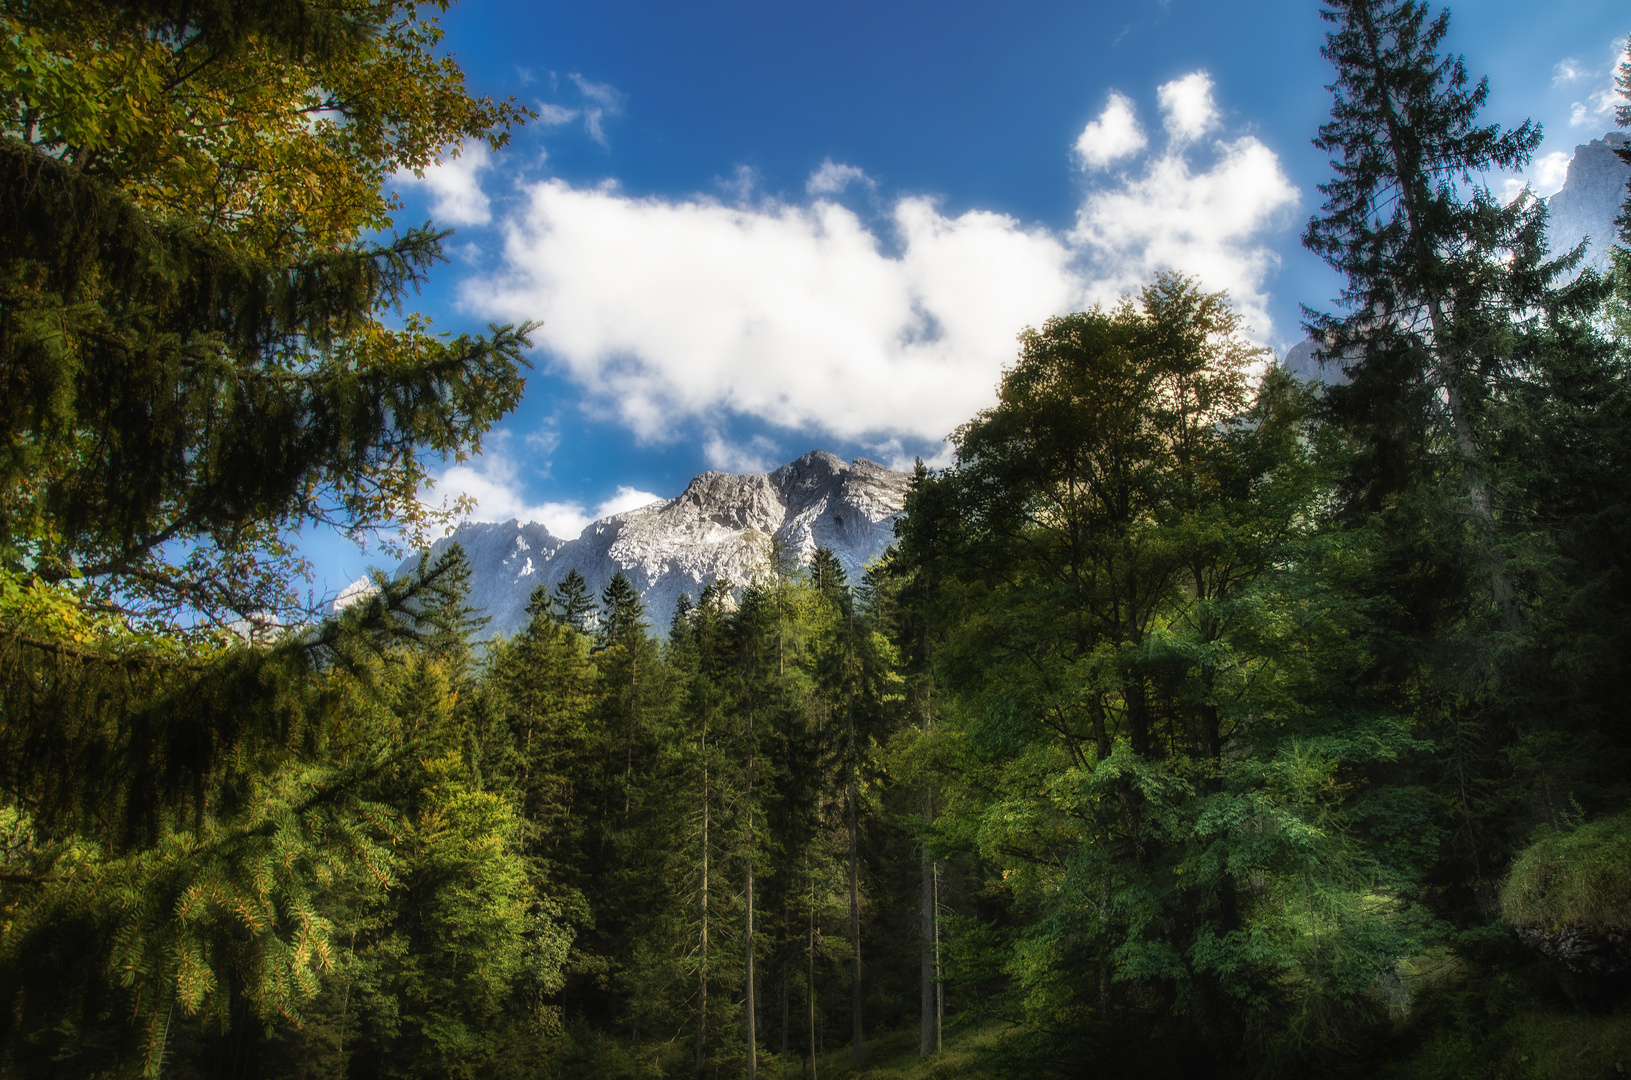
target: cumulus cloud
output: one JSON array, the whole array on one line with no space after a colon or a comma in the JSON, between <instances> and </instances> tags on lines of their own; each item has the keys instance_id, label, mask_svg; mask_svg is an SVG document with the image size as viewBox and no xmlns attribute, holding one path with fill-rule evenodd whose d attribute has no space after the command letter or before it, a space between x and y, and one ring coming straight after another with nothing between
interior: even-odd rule
<instances>
[{"instance_id":1,"label":"cumulus cloud","mask_svg":"<svg viewBox=\"0 0 1631 1080\"><path fill-rule=\"evenodd\" d=\"M1272 150L1250 135L1215 145L1216 159L1210 168L1198 169L1191 157L1175 147L1148 163L1144 172L1115 187L1088 191L1068 239L1091 258L1096 272L1092 296L1101 301L1135 289L1162 269L1177 269L1197 277L1205 289L1226 289L1249 323L1262 335L1270 331L1265 282L1280 260L1264 240L1264 234L1286 224L1300 197Z\"/></svg>"},{"instance_id":2,"label":"cumulus cloud","mask_svg":"<svg viewBox=\"0 0 1631 1080\"><path fill-rule=\"evenodd\" d=\"M1096 124L1122 141L1077 140L1080 161L1127 160L1135 169L1117 176L1089 173L1075 227L1064 234L981 209L951 215L931 197L899 197L874 221L822 196L848 166L826 162L814 172L809 203L738 199L634 197L613 186L577 187L557 178L533 183L504 227L503 268L461 286L465 309L499 320L542 319L536 338L558 372L587 389L590 401L648 441L672 438L682 430L729 431L732 417L861 443L893 461L907 445L933 444L989 403L1020 328L1136 289L1162 269L1190 273L1207 289L1228 289L1259 334L1270 334L1265 288L1276 263L1268 234L1288 224L1298 196L1272 151L1251 136L1200 142L1193 134L1218 125L1207 78L1201 73L1171 83L1164 110L1177 126L1163 149L1134 162L1125 132L1139 130L1131 101L1115 94ZM716 468L760 468L776 450L768 440L737 445L714 433L706 450Z\"/></svg>"},{"instance_id":3,"label":"cumulus cloud","mask_svg":"<svg viewBox=\"0 0 1631 1080\"><path fill-rule=\"evenodd\" d=\"M1076 152L1085 168L1104 168L1115 161L1142 150L1147 145L1147 139L1138 123L1134 106L1130 99L1118 92L1112 91L1108 103L1098 119L1087 124L1075 143Z\"/></svg>"},{"instance_id":4,"label":"cumulus cloud","mask_svg":"<svg viewBox=\"0 0 1631 1080\"><path fill-rule=\"evenodd\" d=\"M1555 151L1541 156L1533 161L1529 170L1532 188L1537 195L1546 198L1561 189L1566 179L1569 164L1572 159L1572 152Z\"/></svg>"},{"instance_id":5,"label":"cumulus cloud","mask_svg":"<svg viewBox=\"0 0 1631 1080\"><path fill-rule=\"evenodd\" d=\"M394 183L409 187L422 187L429 191L433 200L430 214L439 221L453 225L486 225L492 220L490 201L481 188L479 174L491 167L491 156L486 144L479 140L465 140L457 151L444 157L440 162L424 169L421 177L407 171L397 173L393 178Z\"/></svg>"},{"instance_id":6,"label":"cumulus cloud","mask_svg":"<svg viewBox=\"0 0 1631 1080\"><path fill-rule=\"evenodd\" d=\"M1501 177L1500 197L1503 203L1509 203L1525 190L1529 190L1539 197L1546 198L1560 190L1565 182L1572 153L1563 151L1554 151L1534 159L1523 175Z\"/></svg>"},{"instance_id":7,"label":"cumulus cloud","mask_svg":"<svg viewBox=\"0 0 1631 1080\"><path fill-rule=\"evenodd\" d=\"M470 508L460 518L469 521L507 521L542 522L557 538L575 539L589 523L608 516L663 500L661 496L622 485L592 508L577 500L531 502L525 497L526 480L515 460L506 451L502 437L492 441L484 453L445 469L425 497L427 501L451 507L463 500Z\"/></svg>"},{"instance_id":8,"label":"cumulus cloud","mask_svg":"<svg viewBox=\"0 0 1631 1080\"><path fill-rule=\"evenodd\" d=\"M764 472L783 464L780 445L763 435L755 435L744 443L730 440L718 431L709 433L704 446L705 457L711 468L736 474Z\"/></svg>"},{"instance_id":9,"label":"cumulus cloud","mask_svg":"<svg viewBox=\"0 0 1631 1080\"><path fill-rule=\"evenodd\" d=\"M1016 330L1080 303L1081 291L1061 239L1000 214L976 211L949 218L929 199L901 199L889 223L900 254L889 254L853 211L832 202L731 208L705 198L676 201L632 198L615 191L578 189L553 179L532 186L526 210L506 225L505 274L465 285L468 305L494 315L542 318L537 337L569 374L605 402L642 438L663 438L682 417L709 417L717 410L760 418L785 428L816 428L851 440L888 432L938 440L988 401L1000 362L1012 355Z\"/></svg>"},{"instance_id":10,"label":"cumulus cloud","mask_svg":"<svg viewBox=\"0 0 1631 1080\"><path fill-rule=\"evenodd\" d=\"M1164 126L1173 139L1186 141L1198 138L1219 125L1220 115L1213 99L1213 79L1204 70L1194 72L1158 87L1158 101L1164 116Z\"/></svg>"},{"instance_id":11,"label":"cumulus cloud","mask_svg":"<svg viewBox=\"0 0 1631 1080\"><path fill-rule=\"evenodd\" d=\"M833 162L829 156L823 162L821 166L811 174L806 184L806 193L817 196L841 194L851 183L859 183L869 188L875 187L875 182L859 167Z\"/></svg>"}]
</instances>

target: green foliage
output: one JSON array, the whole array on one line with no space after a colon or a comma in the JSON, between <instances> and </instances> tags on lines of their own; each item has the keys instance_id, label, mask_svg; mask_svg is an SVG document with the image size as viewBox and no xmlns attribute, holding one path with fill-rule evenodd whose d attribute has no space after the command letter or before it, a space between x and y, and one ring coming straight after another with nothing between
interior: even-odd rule
<instances>
[{"instance_id":1,"label":"green foliage","mask_svg":"<svg viewBox=\"0 0 1631 1080\"><path fill-rule=\"evenodd\" d=\"M0 360L7 369L0 474L0 560L52 580L79 580L103 602L167 618L297 611L291 576L303 570L291 537L303 525L333 523L358 536L398 523L417 541L436 516L419 505L429 455L462 455L520 398L527 328L495 327L489 338L435 336L419 316L392 330L379 321L440 257L441 234L426 226L384 244L359 244L363 232L388 228L392 201L378 186L397 167L419 167L466 136L489 135L496 146L522 111L465 98L457 66L427 55L439 32L410 5L360 3L336 10L302 3L201 8L187 15L160 8L70 2L7 5L1 143Z\"/></svg>"}]
</instances>

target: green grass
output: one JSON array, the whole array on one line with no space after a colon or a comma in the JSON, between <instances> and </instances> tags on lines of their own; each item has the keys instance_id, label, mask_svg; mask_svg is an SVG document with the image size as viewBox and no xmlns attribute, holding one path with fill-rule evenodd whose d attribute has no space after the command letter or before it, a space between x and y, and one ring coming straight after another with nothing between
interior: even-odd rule
<instances>
[{"instance_id":1,"label":"green grass","mask_svg":"<svg viewBox=\"0 0 1631 1080\"><path fill-rule=\"evenodd\" d=\"M1483 1030L1444 1031L1420 1047L1410 1058L1384 1066L1377 1075L1388 1080L1603 1080L1631 1074L1631 1010L1622 1008L1608 1015L1589 1015L1558 1008L1521 1009L1504 1018L1491 1017Z\"/></svg>"},{"instance_id":2,"label":"green grass","mask_svg":"<svg viewBox=\"0 0 1631 1080\"><path fill-rule=\"evenodd\" d=\"M1586 927L1631 926L1631 813L1602 819L1568 833L1547 835L1519 854L1500 896L1503 915L1514 926L1556 927L1573 925Z\"/></svg>"},{"instance_id":3,"label":"green grass","mask_svg":"<svg viewBox=\"0 0 1631 1080\"><path fill-rule=\"evenodd\" d=\"M820 1055L816 1062L817 1080L965 1080L983 1080L994 1075L981 1069L978 1051L993 1044L1000 1036L1000 1025L992 1025L984 1032L974 1028L945 1033L942 1053L925 1058L919 1055L920 1036L917 1028L886 1032L866 1041L863 1055L864 1065L858 1072L853 1065L850 1050L846 1047ZM793 1058L781 1063L777 1080L796 1080L810 1075L802 1060Z\"/></svg>"}]
</instances>

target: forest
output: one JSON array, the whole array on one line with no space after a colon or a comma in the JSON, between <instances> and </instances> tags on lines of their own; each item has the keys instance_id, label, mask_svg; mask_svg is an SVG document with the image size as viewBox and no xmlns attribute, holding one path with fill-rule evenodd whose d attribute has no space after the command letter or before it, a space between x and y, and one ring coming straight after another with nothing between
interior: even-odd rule
<instances>
[{"instance_id":1,"label":"forest","mask_svg":"<svg viewBox=\"0 0 1631 1080\"><path fill-rule=\"evenodd\" d=\"M1302 240L1346 282L1332 310L1305 309L1328 378L1303 381L1252 342L1227 296L1167 273L1120 302L1024 329L990 407L952 433L953 465L918 471L892 548L853 581L830 551L795 552L768 536L749 580L712 582L655 628L626 577L594 596L579 577L533 594L522 634L488 638L457 546L332 616L302 600L301 530L327 526L421 550L453 518L418 499L437 462L472 454L524 391L530 323L454 337L402 308L443 255L444 229L394 231L388 180L472 139L500 148L530 110L468 93L430 5L390 0L3 0L0 42L0 720L0 1077L593 1077L1611 1077L1631 1064L1631 548L1631 252L1600 271L1545 245L1545 202L1492 196L1486 177L1528 163L1541 131L1482 121L1488 89L1453 52L1450 17L1413 0L1327 0L1330 120L1311 135L1332 169Z\"/></svg>"}]
</instances>

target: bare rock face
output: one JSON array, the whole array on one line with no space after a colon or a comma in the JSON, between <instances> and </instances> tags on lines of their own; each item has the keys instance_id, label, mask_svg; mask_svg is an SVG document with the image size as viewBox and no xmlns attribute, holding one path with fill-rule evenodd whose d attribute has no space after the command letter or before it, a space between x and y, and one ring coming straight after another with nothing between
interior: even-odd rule
<instances>
[{"instance_id":1,"label":"bare rock face","mask_svg":"<svg viewBox=\"0 0 1631 1080\"><path fill-rule=\"evenodd\" d=\"M430 549L432 559L454 541L462 545L472 567L470 603L491 619L483 634L516 634L528 624L524 606L539 583L553 587L576 568L596 596L621 571L643 596L649 624L660 634L666 633L680 593L696 598L706 584L723 579L742 585L767 573L771 537L779 538L805 562L819 545L833 550L853 582L893 541L893 522L903 508L911 476L862 458L849 463L819 449L769 473L739 475L711 472L695 477L680 496L593 522L576 539L562 540L537 523L468 523ZM417 556L404 562L397 573L410 573L418 564Z\"/></svg>"},{"instance_id":2,"label":"bare rock face","mask_svg":"<svg viewBox=\"0 0 1631 1080\"><path fill-rule=\"evenodd\" d=\"M1616 220L1627 197L1627 185L1631 180L1631 167L1615 152L1626 147L1628 139L1624 132L1615 131L1576 147L1568 169L1564 186L1547 200L1549 214L1548 241L1553 254L1565 253L1583 241L1589 241L1583 266L1607 267L1609 251L1617 241Z\"/></svg>"},{"instance_id":3,"label":"bare rock face","mask_svg":"<svg viewBox=\"0 0 1631 1080\"><path fill-rule=\"evenodd\" d=\"M1593 927L1564 926L1547 929L1543 927L1518 927L1515 932L1522 942L1543 957L1560 989L1576 1005L1586 1006L1619 995L1631 980L1631 929L1616 927Z\"/></svg>"}]
</instances>

